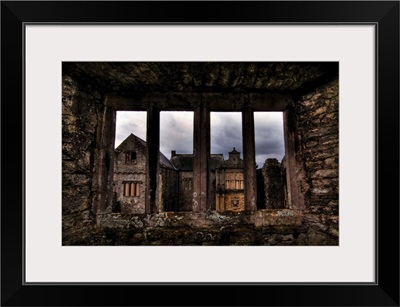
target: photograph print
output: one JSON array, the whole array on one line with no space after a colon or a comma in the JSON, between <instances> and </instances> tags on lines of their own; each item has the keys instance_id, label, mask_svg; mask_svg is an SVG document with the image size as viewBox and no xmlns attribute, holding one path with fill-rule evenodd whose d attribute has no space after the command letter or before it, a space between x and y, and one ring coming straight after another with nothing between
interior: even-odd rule
<instances>
[{"instance_id":1,"label":"photograph print","mask_svg":"<svg viewBox=\"0 0 400 307\"><path fill-rule=\"evenodd\" d=\"M62 245L67 246L108 246L112 245L133 246L339 246L339 66L338 62L62 62Z\"/></svg>"}]
</instances>

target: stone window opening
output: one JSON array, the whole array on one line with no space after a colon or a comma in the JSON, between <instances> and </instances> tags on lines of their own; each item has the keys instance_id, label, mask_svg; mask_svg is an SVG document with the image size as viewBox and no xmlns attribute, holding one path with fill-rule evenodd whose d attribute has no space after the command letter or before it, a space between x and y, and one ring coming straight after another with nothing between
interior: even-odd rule
<instances>
[{"instance_id":1,"label":"stone window opening","mask_svg":"<svg viewBox=\"0 0 400 307\"><path fill-rule=\"evenodd\" d=\"M243 116L242 112L211 112L211 148L212 152L222 152L224 156L224 161L216 170L215 176L217 189L214 197L215 205L215 209L220 212L231 211L244 211L245 197L245 190L244 185L240 182L244 180L243 147L243 128L242 126Z\"/></svg>"},{"instance_id":2,"label":"stone window opening","mask_svg":"<svg viewBox=\"0 0 400 307\"><path fill-rule=\"evenodd\" d=\"M123 183L123 196L126 197L138 197L140 196L141 186L141 182L131 181L126 181L124 182Z\"/></svg>"},{"instance_id":3,"label":"stone window opening","mask_svg":"<svg viewBox=\"0 0 400 307\"><path fill-rule=\"evenodd\" d=\"M284 182L285 173L284 160L285 152L284 141L283 112L254 112L256 161L257 167L257 208L262 209L282 209L288 207L285 195L285 190L286 182Z\"/></svg>"},{"instance_id":4,"label":"stone window opening","mask_svg":"<svg viewBox=\"0 0 400 307\"><path fill-rule=\"evenodd\" d=\"M209 171L210 149L210 112L240 112L242 117L243 167L244 211L257 211L257 197L254 122L254 113L260 111L283 111L285 147L288 209L304 209L304 196L301 192L301 187L298 186L296 152L295 128L292 124L291 118L293 99L289 94L276 95L260 93L239 94L199 93L170 93L166 94L158 93L129 97L123 97L111 95L107 95L103 117L102 157L110 157L105 153L110 150L115 137L115 114L117 110L142 111L147 111L146 134L147 143L146 164L146 180L145 213L149 214L165 211L163 207L158 204L159 198L157 192L160 170L159 162L160 142L160 111L193 111L193 185L192 212L205 212L213 209L210 205L216 200L210 198L209 191L211 180ZM103 177L104 186L108 186L112 175L112 168L108 166L108 176ZM105 201L97 206L101 209L109 207L111 197L99 198ZM113 165L108 161L104 161L104 165Z\"/></svg>"}]
</instances>

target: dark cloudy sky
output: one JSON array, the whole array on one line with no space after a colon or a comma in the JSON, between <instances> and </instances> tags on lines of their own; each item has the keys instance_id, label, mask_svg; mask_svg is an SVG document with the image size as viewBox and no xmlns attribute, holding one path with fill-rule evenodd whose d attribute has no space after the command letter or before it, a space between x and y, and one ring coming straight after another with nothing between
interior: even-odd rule
<instances>
[{"instance_id":1,"label":"dark cloudy sky","mask_svg":"<svg viewBox=\"0 0 400 307\"><path fill-rule=\"evenodd\" d=\"M261 168L267 158L275 158L281 161L284 154L283 125L282 112L254 112L255 126L256 162ZM193 112L161 112L160 117L160 151L168 158L170 158L171 150L176 150L177 153L193 153ZM241 112L211 112L211 153L215 154L220 153L226 158L228 157L228 152L234 148L241 153L243 159ZM146 141L146 112L125 112L117 111L116 132L116 148L131 132Z\"/></svg>"}]
</instances>

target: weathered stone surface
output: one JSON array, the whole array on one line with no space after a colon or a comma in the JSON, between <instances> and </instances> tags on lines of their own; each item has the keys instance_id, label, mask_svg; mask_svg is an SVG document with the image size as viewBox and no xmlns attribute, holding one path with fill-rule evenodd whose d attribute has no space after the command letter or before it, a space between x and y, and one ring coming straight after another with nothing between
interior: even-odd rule
<instances>
[{"instance_id":1,"label":"weathered stone surface","mask_svg":"<svg viewBox=\"0 0 400 307\"><path fill-rule=\"evenodd\" d=\"M312 173L311 174L311 178L334 178L334 179L338 177L338 170L336 169L321 169L323 170L318 170Z\"/></svg>"},{"instance_id":2,"label":"weathered stone surface","mask_svg":"<svg viewBox=\"0 0 400 307\"><path fill-rule=\"evenodd\" d=\"M228 245L338 245L338 219L328 214L310 214L302 215L301 210L284 210L259 210L253 213L245 212L236 213L228 212L221 214L215 211L204 213L181 212L177 213L167 212L149 215L128 215L113 214L111 219L107 218L101 227L95 227L87 228L70 226L73 231L73 236L65 236L65 242L69 245L217 245L221 246Z\"/></svg>"},{"instance_id":3,"label":"weathered stone surface","mask_svg":"<svg viewBox=\"0 0 400 307\"><path fill-rule=\"evenodd\" d=\"M93 222L91 213L91 209L93 194L92 186L93 182L94 162L97 127L98 126L97 115L99 111L101 99L101 95L97 92L89 89L79 84L73 79L67 76L63 76L62 99L62 136L63 140L62 153L62 203L63 225L63 238L73 237L75 232Z\"/></svg>"},{"instance_id":4,"label":"weathered stone surface","mask_svg":"<svg viewBox=\"0 0 400 307\"><path fill-rule=\"evenodd\" d=\"M88 80L95 86L109 92L129 92L133 93L148 92L200 92L220 92L267 91L291 91L306 87L310 82L337 74L337 64L328 62L292 63L259 62L255 63L247 62L204 62L200 63L180 62L173 63L135 62L130 63L120 62L71 63L63 64L64 73L69 74L77 78ZM328 98L335 94L328 91L320 98Z\"/></svg>"},{"instance_id":5,"label":"weathered stone surface","mask_svg":"<svg viewBox=\"0 0 400 307\"><path fill-rule=\"evenodd\" d=\"M301 137L304 156L304 163L306 172L309 179L310 191L308 202L312 199L319 205L324 205L327 199L321 197L332 192L337 192L338 182L339 144L338 101L338 81L335 80L307 95L303 95L298 102L296 110L299 115L297 124ZM317 118L321 120L318 126L311 125L309 120Z\"/></svg>"}]
</instances>

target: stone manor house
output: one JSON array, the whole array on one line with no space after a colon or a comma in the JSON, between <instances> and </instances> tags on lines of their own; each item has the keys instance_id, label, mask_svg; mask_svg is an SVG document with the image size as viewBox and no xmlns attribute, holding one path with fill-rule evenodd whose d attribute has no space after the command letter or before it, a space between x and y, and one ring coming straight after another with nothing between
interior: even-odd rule
<instances>
[{"instance_id":1,"label":"stone manor house","mask_svg":"<svg viewBox=\"0 0 400 307\"><path fill-rule=\"evenodd\" d=\"M115 150L113 191L114 198L112 208L112 213L131 214L145 214L145 197L147 188L146 175L146 161L147 143L136 135L130 134ZM193 187L193 166L194 158L193 154L178 154L172 150L170 160L159 151L159 171L156 202L159 212L172 211L192 211ZM240 157L240 153L234 148L229 153L228 159L224 160L223 154L211 154L209 162L209 196L210 210L221 212L229 211L234 212L244 211L244 184L243 161ZM285 207L284 202L284 188L283 174L285 170L276 159L267 159L263 169L257 170L259 174L257 178L259 199L258 208L274 208L277 204L281 208Z\"/></svg>"}]
</instances>

